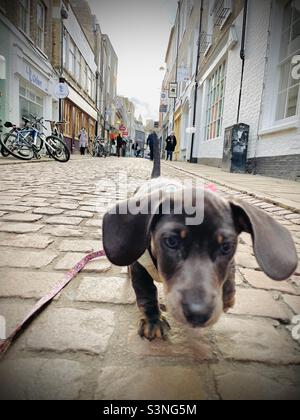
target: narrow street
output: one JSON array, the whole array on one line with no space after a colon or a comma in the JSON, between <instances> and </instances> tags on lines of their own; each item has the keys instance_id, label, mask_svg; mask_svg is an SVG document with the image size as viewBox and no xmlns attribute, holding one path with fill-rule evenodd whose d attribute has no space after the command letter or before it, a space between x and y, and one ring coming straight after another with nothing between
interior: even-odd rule
<instances>
[{"instance_id":1,"label":"narrow street","mask_svg":"<svg viewBox=\"0 0 300 420\"><path fill-rule=\"evenodd\" d=\"M205 331L193 330L180 326L167 315L172 328L167 341L148 342L137 335L137 327L140 315L136 305L127 270L112 266L104 257L89 264L29 326L13 345L0 363L0 398L35 399L231 399L300 399L300 343L292 338L292 319L300 313L300 269L289 281L281 282L270 281L259 269L253 253L250 235L242 234L237 255L237 302L235 308L214 327ZM114 192L113 183L121 184L127 172L130 194L151 175L152 163L143 159L96 159L75 157L66 165L49 162L10 164L0 165L1 177L0 192L0 317L6 319L7 334L17 325L38 299L48 292L55 283L87 253L101 249L101 223L103 215L110 204L125 197L123 189ZM251 177L252 186L247 186L247 176L237 178L229 189L230 180L218 183L217 176L206 173L206 182L215 181L219 194L242 198L270 213L290 230L300 254L300 213L289 210L297 207L297 197L292 197L294 184L286 182L281 198L277 180L269 178L269 191L273 191L274 206L271 197L258 186L260 177ZM162 163L163 175L177 180L201 175L201 167L196 165ZM257 191L257 198L240 191Z\"/></svg>"}]
</instances>

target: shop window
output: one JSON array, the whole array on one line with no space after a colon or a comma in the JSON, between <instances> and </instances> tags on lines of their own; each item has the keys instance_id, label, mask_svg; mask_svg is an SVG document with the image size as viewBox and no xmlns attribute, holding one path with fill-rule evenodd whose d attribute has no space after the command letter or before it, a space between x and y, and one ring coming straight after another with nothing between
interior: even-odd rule
<instances>
[{"instance_id":1,"label":"shop window","mask_svg":"<svg viewBox=\"0 0 300 420\"><path fill-rule=\"evenodd\" d=\"M89 138L93 141L95 137L95 121L93 119L89 119Z\"/></svg>"},{"instance_id":2,"label":"shop window","mask_svg":"<svg viewBox=\"0 0 300 420\"><path fill-rule=\"evenodd\" d=\"M19 0L19 25L23 32L27 34L29 34L30 28L30 0Z\"/></svg>"},{"instance_id":3,"label":"shop window","mask_svg":"<svg viewBox=\"0 0 300 420\"><path fill-rule=\"evenodd\" d=\"M280 76L279 88L277 102L276 121L292 117L297 115L300 100L299 99L300 80L293 77L293 66L292 61L294 56L300 54L300 0L294 0L287 3L284 10L281 37L280 58L278 69Z\"/></svg>"},{"instance_id":4,"label":"shop window","mask_svg":"<svg viewBox=\"0 0 300 420\"><path fill-rule=\"evenodd\" d=\"M22 120L22 116L30 117L30 113L31 114L38 117L43 117L43 97L38 94L34 91L24 85L20 84L19 91L20 121Z\"/></svg>"},{"instance_id":5,"label":"shop window","mask_svg":"<svg viewBox=\"0 0 300 420\"><path fill-rule=\"evenodd\" d=\"M45 23L46 9L43 3L39 2L37 4L37 35L36 42L38 47L43 50L44 48L45 28Z\"/></svg>"},{"instance_id":6,"label":"shop window","mask_svg":"<svg viewBox=\"0 0 300 420\"><path fill-rule=\"evenodd\" d=\"M75 138L78 138L78 136L82 127L82 113L77 107L75 110Z\"/></svg>"},{"instance_id":7,"label":"shop window","mask_svg":"<svg viewBox=\"0 0 300 420\"><path fill-rule=\"evenodd\" d=\"M207 103L206 120L206 139L209 140L217 138L222 135L223 115L224 108L225 84L226 77L225 72L226 66L225 62L221 65L220 65L213 75L209 78L208 83Z\"/></svg>"}]
</instances>

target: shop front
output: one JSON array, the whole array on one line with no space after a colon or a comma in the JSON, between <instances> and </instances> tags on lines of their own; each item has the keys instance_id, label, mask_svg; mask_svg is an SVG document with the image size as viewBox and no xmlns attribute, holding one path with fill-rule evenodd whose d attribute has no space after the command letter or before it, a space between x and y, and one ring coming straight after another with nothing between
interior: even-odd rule
<instances>
[{"instance_id":1,"label":"shop front","mask_svg":"<svg viewBox=\"0 0 300 420\"><path fill-rule=\"evenodd\" d=\"M65 139L70 150L73 152L79 151L79 134L83 126L88 134L89 143L88 145L91 149L95 137L96 131L96 123L95 112L92 116L87 113L76 104L68 98L64 100L64 121L67 122L64 133Z\"/></svg>"}]
</instances>

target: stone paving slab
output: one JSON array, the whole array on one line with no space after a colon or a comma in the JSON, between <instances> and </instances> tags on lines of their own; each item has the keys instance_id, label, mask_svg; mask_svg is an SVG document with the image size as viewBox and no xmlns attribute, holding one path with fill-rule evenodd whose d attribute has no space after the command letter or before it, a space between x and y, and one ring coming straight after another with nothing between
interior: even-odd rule
<instances>
[{"instance_id":1,"label":"stone paving slab","mask_svg":"<svg viewBox=\"0 0 300 420\"><path fill-rule=\"evenodd\" d=\"M11 247L27 248L46 249L50 244L54 242L54 239L49 236L36 234L6 234L0 233L0 246Z\"/></svg>"},{"instance_id":2,"label":"stone paving slab","mask_svg":"<svg viewBox=\"0 0 300 420\"><path fill-rule=\"evenodd\" d=\"M145 399L154 400L204 400L212 396L209 391L212 386L210 374L206 367L196 369L189 367L184 367L173 365L168 366L160 366L142 367L138 369L131 367L127 368L118 366L105 367L98 381L98 387L95 394L95 399L100 399L141 400Z\"/></svg>"},{"instance_id":3,"label":"stone paving slab","mask_svg":"<svg viewBox=\"0 0 300 420\"><path fill-rule=\"evenodd\" d=\"M114 330L115 324L114 315L113 311L105 309L82 310L67 308L52 308L44 312L35 323L32 324L26 333L25 339L27 348L38 352L45 351L49 351L61 353L64 352L84 352L88 354L102 354L107 350L109 342Z\"/></svg>"},{"instance_id":4,"label":"stone paving slab","mask_svg":"<svg viewBox=\"0 0 300 420\"><path fill-rule=\"evenodd\" d=\"M222 355L226 359L234 359L240 361L249 361L287 365L292 364L300 364L300 354L298 344L293 342L289 336L279 329L279 323L274 322L264 319L258 319L244 318L233 316L224 316L214 328L216 343Z\"/></svg>"},{"instance_id":5,"label":"stone paving slab","mask_svg":"<svg viewBox=\"0 0 300 420\"><path fill-rule=\"evenodd\" d=\"M82 365L79 362L67 360L62 358L52 359L38 358L36 357L31 359L8 360L1 364L0 369L0 377L2 378L0 388L0 400L30 400L34 398L36 400L73 400L80 399L80 397L86 372Z\"/></svg>"}]
</instances>

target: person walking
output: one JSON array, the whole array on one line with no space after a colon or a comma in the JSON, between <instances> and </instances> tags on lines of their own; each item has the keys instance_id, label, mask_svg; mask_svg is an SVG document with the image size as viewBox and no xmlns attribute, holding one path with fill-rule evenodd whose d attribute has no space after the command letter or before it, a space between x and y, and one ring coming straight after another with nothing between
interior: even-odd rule
<instances>
[{"instance_id":1,"label":"person walking","mask_svg":"<svg viewBox=\"0 0 300 420\"><path fill-rule=\"evenodd\" d=\"M154 159L154 152L155 142L159 143L158 142L158 138L157 135L155 131L153 131L148 137L147 142L147 146L149 146L150 150L150 160L153 161Z\"/></svg>"},{"instance_id":2,"label":"person walking","mask_svg":"<svg viewBox=\"0 0 300 420\"><path fill-rule=\"evenodd\" d=\"M123 139L120 134L118 134L117 139L117 154L118 158L121 156L123 144Z\"/></svg>"},{"instance_id":3,"label":"person walking","mask_svg":"<svg viewBox=\"0 0 300 420\"><path fill-rule=\"evenodd\" d=\"M87 146L87 133L85 127L82 127L82 128L78 136L79 139L80 153L83 157L85 155L85 151Z\"/></svg>"},{"instance_id":4,"label":"person walking","mask_svg":"<svg viewBox=\"0 0 300 420\"><path fill-rule=\"evenodd\" d=\"M166 147L167 155L166 160L170 159L171 162L173 158L173 154L175 150L177 144L177 140L174 132L171 132L170 136L167 137L166 142Z\"/></svg>"}]
</instances>

